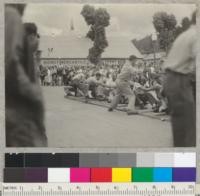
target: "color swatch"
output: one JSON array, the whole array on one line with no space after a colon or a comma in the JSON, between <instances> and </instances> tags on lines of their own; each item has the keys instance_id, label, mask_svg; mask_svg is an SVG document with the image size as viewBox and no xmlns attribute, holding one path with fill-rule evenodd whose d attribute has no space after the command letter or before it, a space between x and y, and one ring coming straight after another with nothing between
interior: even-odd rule
<instances>
[{"instance_id":1,"label":"color swatch","mask_svg":"<svg viewBox=\"0 0 200 196\"><path fill-rule=\"evenodd\" d=\"M174 181L172 179L172 168L154 168L153 173L154 171L153 176L154 176L153 179L154 182L170 182Z\"/></svg>"},{"instance_id":2,"label":"color swatch","mask_svg":"<svg viewBox=\"0 0 200 196\"><path fill-rule=\"evenodd\" d=\"M196 168L4 168L4 182L62 182L69 183L100 182L196 182Z\"/></svg>"},{"instance_id":3,"label":"color swatch","mask_svg":"<svg viewBox=\"0 0 200 196\"><path fill-rule=\"evenodd\" d=\"M196 153L191 152L185 153L162 153L142 152L140 153L58 153L54 154L48 153L32 153L6 154L5 157L4 182L64 182L68 183L105 182L180 182L196 182Z\"/></svg>"},{"instance_id":4,"label":"color swatch","mask_svg":"<svg viewBox=\"0 0 200 196\"><path fill-rule=\"evenodd\" d=\"M153 176L153 168L133 168L132 171L132 178L134 182L153 182L154 177Z\"/></svg>"},{"instance_id":5,"label":"color swatch","mask_svg":"<svg viewBox=\"0 0 200 196\"><path fill-rule=\"evenodd\" d=\"M112 182L112 168L91 168L91 182Z\"/></svg>"},{"instance_id":6,"label":"color swatch","mask_svg":"<svg viewBox=\"0 0 200 196\"><path fill-rule=\"evenodd\" d=\"M112 182L132 182L132 169L130 168L112 168Z\"/></svg>"},{"instance_id":7,"label":"color swatch","mask_svg":"<svg viewBox=\"0 0 200 196\"><path fill-rule=\"evenodd\" d=\"M57 183L62 182L70 182L70 169L68 168L48 168L48 182L56 183L59 182Z\"/></svg>"},{"instance_id":8,"label":"color swatch","mask_svg":"<svg viewBox=\"0 0 200 196\"><path fill-rule=\"evenodd\" d=\"M30 183L28 182L32 183L43 182L47 182L48 180L48 169L46 168L25 168L25 182Z\"/></svg>"},{"instance_id":9,"label":"color swatch","mask_svg":"<svg viewBox=\"0 0 200 196\"><path fill-rule=\"evenodd\" d=\"M5 168L4 171L4 182L14 183L18 183L22 182L21 183L25 182L25 172L24 168Z\"/></svg>"},{"instance_id":10,"label":"color swatch","mask_svg":"<svg viewBox=\"0 0 200 196\"><path fill-rule=\"evenodd\" d=\"M154 167L155 153L143 152L145 153L137 153L137 159L136 166L139 167Z\"/></svg>"},{"instance_id":11,"label":"color swatch","mask_svg":"<svg viewBox=\"0 0 200 196\"><path fill-rule=\"evenodd\" d=\"M80 182L78 183L83 182L90 182L90 168L71 168L70 171L70 182Z\"/></svg>"},{"instance_id":12,"label":"color swatch","mask_svg":"<svg viewBox=\"0 0 200 196\"><path fill-rule=\"evenodd\" d=\"M98 167L111 167L115 168L120 167L118 168L147 167L196 167L196 153L191 152L187 153L165 153L140 152L136 153L58 153L54 154L48 153L35 153L5 154L5 167L39 167L56 168L87 167L93 168Z\"/></svg>"},{"instance_id":13,"label":"color swatch","mask_svg":"<svg viewBox=\"0 0 200 196\"><path fill-rule=\"evenodd\" d=\"M173 168L173 181L176 182L189 182L194 181L195 178L196 180L196 168Z\"/></svg>"}]
</instances>

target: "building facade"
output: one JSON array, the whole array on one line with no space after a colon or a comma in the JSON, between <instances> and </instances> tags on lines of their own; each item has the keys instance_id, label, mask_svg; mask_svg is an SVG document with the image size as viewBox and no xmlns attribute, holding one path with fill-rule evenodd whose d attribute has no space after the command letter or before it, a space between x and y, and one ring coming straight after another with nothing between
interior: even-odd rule
<instances>
[{"instance_id":1,"label":"building facade","mask_svg":"<svg viewBox=\"0 0 200 196\"><path fill-rule=\"evenodd\" d=\"M49 37L45 36L41 37L39 49L41 52L40 64L44 66L70 66L68 67L75 66L93 66L88 60L87 58L89 51L93 44L91 40L85 37L76 35L75 33L71 33L65 36ZM107 66L118 65L123 65L128 59L130 55L134 55L141 59L142 57L141 53L138 50L132 43L131 41L124 37L107 37L109 45L102 55L102 64Z\"/></svg>"}]
</instances>

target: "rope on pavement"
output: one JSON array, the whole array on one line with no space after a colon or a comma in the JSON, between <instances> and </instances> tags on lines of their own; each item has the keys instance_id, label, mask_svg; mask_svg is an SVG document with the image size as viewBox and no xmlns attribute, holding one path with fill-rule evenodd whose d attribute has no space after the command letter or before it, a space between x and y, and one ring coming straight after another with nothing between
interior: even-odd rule
<instances>
[{"instance_id":1,"label":"rope on pavement","mask_svg":"<svg viewBox=\"0 0 200 196\"><path fill-rule=\"evenodd\" d=\"M152 118L153 119L155 119L163 121L170 121L170 117L163 113L161 113L157 114L152 111L152 109L144 109L146 110L141 110L139 111L139 115ZM65 96L65 98L70 100L82 102L86 104L88 104L95 105L100 107L109 108L109 103L103 102L104 101L99 101L91 99L89 99L88 103L85 103L85 99L82 97ZM117 111L126 112L126 110L124 106L124 105L120 104L122 105L119 105L116 109Z\"/></svg>"}]
</instances>

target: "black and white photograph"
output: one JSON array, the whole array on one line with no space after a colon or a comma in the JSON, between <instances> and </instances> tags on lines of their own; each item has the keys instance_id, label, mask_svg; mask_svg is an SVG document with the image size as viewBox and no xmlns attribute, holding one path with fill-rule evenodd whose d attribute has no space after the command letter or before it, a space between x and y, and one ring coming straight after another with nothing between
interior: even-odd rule
<instances>
[{"instance_id":1,"label":"black and white photograph","mask_svg":"<svg viewBox=\"0 0 200 196\"><path fill-rule=\"evenodd\" d=\"M6 147L13 147L92 148L147 148L196 147L196 72L197 38L196 16L198 12L195 4L170 3L166 4L114 3L92 3L88 4L78 3L29 3L25 4L5 4L5 116Z\"/></svg>"}]
</instances>

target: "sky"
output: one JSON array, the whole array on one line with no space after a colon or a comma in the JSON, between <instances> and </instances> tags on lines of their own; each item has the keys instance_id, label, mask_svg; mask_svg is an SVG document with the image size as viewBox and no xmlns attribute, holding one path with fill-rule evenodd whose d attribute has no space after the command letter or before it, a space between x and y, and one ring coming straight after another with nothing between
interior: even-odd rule
<instances>
[{"instance_id":1,"label":"sky","mask_svg":"<svg viewBox=\"0 0 200 196\"><path fill-rule=\"evenodd\" d=\"M106 29L107 36L125 36L131 39L138 39L151 34L155 32L152 21L154 13L164 11L170 14L174 14L179 25L183 17L191 17L192 13L196 8L194 4L91 4L97 8L100 7L106 8L111 17L110 24ZM28 4L25 11L23 19L24 22L34 22L38 27L39 34L42 36L46 35L55 36L63 36L68 34L70 30L70 25L73 21L75 32L80 36L85 36L89 29L84 19L80 13L84 4L55 4Z\"/></svg>"}]
</instances>

